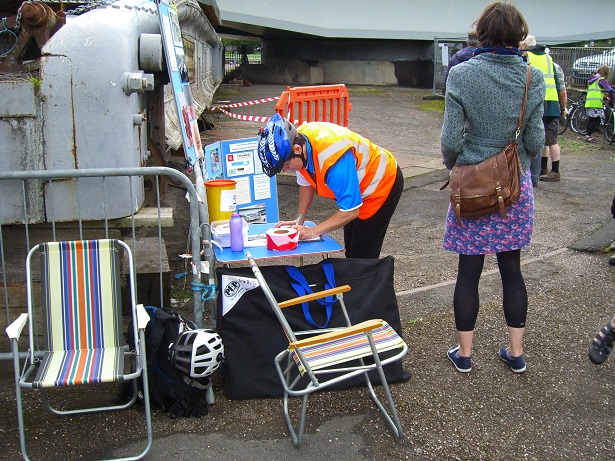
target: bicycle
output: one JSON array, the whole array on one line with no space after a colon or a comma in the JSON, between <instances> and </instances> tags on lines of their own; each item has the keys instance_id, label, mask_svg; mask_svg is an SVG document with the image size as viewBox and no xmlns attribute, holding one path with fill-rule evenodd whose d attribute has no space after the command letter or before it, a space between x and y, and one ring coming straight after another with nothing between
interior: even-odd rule
<instances>
[{"instance_id":1,"label":"bicycle","mask_svg":"<svg viewBox=\"0 0 615 461\"><path fill-rule=\"evenodd\" d=\"M603 129L604 142L609 145L613 145L615 142L615 109L609 106L605 107L605 119Z\"/></svg>"},{"instance_id":2,"label":"bicycle","mask_svg":"<svg viewBox=\"0 0 615 461\"><path fill-rule=\"evenodd\" d=\"M560 123L558 131L558 135L564 134L567 130L571 123L570 121L572 114L577 107L582 103L584 104L586 93L580 90L575 97L571 98L567 98L566 105L566 117L560 117Z\"/></svg>"},{"instance_id":3,"label":"bicycle","mask_svg":"<svg viewBox=\"0 0 615 461\"><path fill-rule=\"evenodd\" d=\"M603 132L604 141L606 144L611 145L615 142L615 117L613 114L614 110L607 102L603 102L603 113L600 117L600 123L597 131ZM584 106L582 107L577 107L571 117L571 129L577 133L583 135L587 135L587 127L588 117Z\"/></svg>"},{"instance_id":4,"label":"bicycle","mask_svg":"<svg viewBox=\"0 0 615 461\"><path fill-rule=\"evenodd\" d=\"M579 91L575 100L568 99L567 104L567 126L570 126L571 130L579 134L585 134L587 126L587 117L584 108L586 97L586 91Z\"/></svg>"}]
</instances>

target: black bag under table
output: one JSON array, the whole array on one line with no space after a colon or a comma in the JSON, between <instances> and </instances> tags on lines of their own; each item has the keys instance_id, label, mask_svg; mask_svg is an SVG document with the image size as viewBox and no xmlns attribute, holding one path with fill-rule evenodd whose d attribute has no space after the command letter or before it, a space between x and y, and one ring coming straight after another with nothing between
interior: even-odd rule
<instances>
[{"instance_id":1,"label":"black bag under table","mask_svg":"<svg viewBox=\"0 0 615 461\"><path fill-rule=\"evenodd\" d=\"M217 277L219 291L217 310L217 330L222 338L225 350L226 394L229 399L244 399L260 397L280 397L284 393L274 365L274 357L288 346L288 341L281 327L250 268L241 268L217 268ZM330 258L316 264L297 267L315 292L324 289L327 281L322 265L328 263L333 266L336 286L351 285L351 291L344 294L344 300L352 324L375 318L384 319L402 336L398 307L393 285L394 257L388 256L380 259ZM292 279L283 265L259 267L278 303L298 296L291 285ZM315 329L306 319L300 306L283 309L293 330L304 330ZM402 362L398 361L383 367L389 383L407 381L411 375L402 368ZM326 321L325 307L314 301L309 304L310 313L316 325L323 325ZM329 327L344 326L345 322L338 304L333 306ZM366 384L362 375L343 383L343 387ZM372 373L372 382L379 383L378 373Z\"/></svg>"}]
</instances>

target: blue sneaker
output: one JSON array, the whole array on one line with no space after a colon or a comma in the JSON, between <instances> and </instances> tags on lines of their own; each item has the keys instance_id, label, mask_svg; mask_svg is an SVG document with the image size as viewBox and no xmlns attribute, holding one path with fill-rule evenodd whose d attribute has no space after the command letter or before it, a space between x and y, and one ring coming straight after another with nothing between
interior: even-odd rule
<instances>
[{"instance_id":1,"label":"blue sneaker","mask_svg":"<svg viewBox=\"0 0 615 461\"><path fill-rule=\"evenodd\" d=\"M449 359L454 365L457 371L464 373L470 372L472 368L471 357L467 357L459 356L458 353L460 346L453 346L448 350L447 355Z\"/></svg>"},{"instance_id":2,"label":"blue sneaker","mask_svg":"<svg viewBox=\"0 0 615 461\"><path fill-rule=\"evenodd\" d=\"M519 356L515 357L510 355L507 347L501 347L499 353L499 357L510 366L512 371L516 373L523 373L526 369L526 364L523 359L523 354Z\"/></svg>"}]
</instances>

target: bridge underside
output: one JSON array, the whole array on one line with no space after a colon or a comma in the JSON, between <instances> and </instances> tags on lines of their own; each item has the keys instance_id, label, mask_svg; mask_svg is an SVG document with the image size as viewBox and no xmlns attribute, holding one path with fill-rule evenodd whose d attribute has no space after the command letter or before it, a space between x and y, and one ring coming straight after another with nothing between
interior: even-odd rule
<instances>
[{"instance_id":1,"label":"bridge underside","mask_svg":"<svg viewBox=\"0 0 615 461\"><path fill-rule=\"evenodd\" d=\"M341 39L316 38L312 39L269 38L263 41L261 53L261 64L245 64L241 66L242 77L252 82L265 83L280 83L292 85L331 84L336 83L378 85L395 85L419 87L431 87L433 79L433 41Z\"/></svg>"}]
</instances>

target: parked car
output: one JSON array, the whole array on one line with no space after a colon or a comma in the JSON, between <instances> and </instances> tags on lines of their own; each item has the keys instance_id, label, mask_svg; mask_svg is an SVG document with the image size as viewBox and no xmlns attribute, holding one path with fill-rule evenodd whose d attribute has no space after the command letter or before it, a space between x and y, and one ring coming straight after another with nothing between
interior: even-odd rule
<instances>
[{"instance_id":1,"label":"parked car","mask_svg":"<svg viewBox=\"0 0 615 461\"><path fill-rule=\"evenodd\" d=\"M612 49L599 54L589 56L578 59L574 62L571 71L572 82L576 85L587 85L587 81L595 72L600 65L608 65L612 70L615 65L615 48Z\"/></svg>"}]
</instances>

